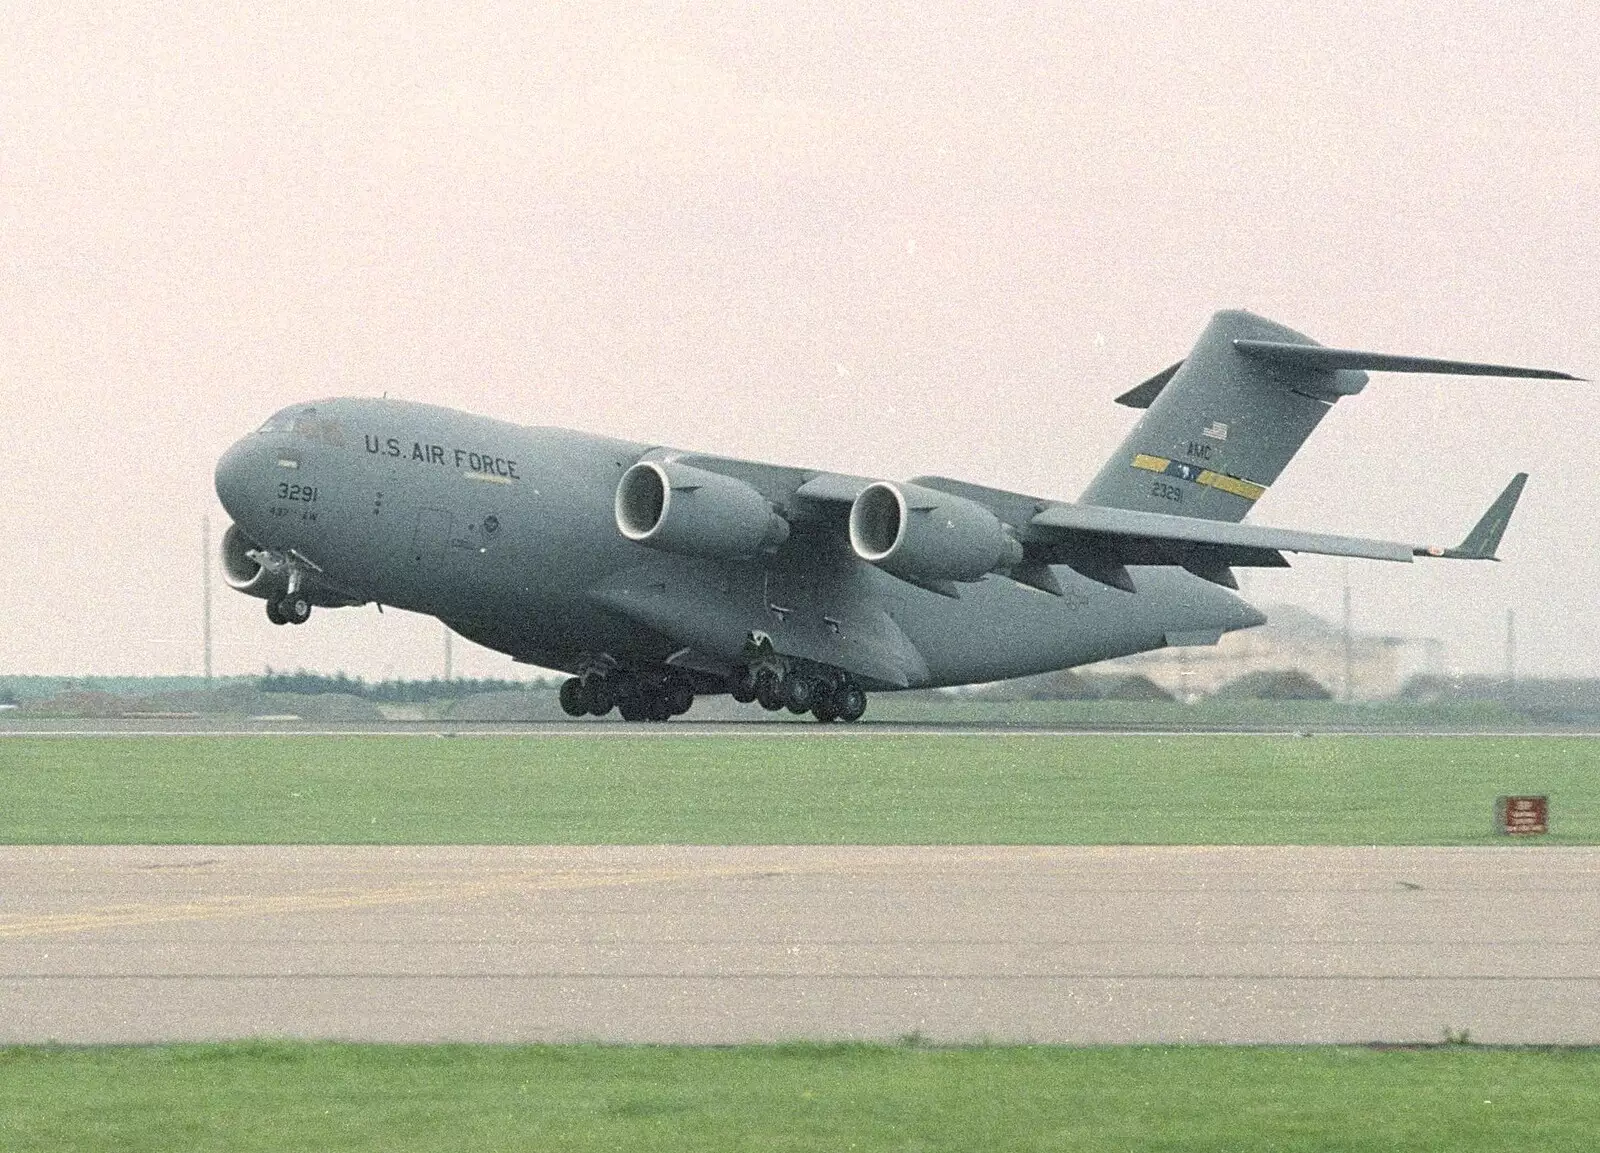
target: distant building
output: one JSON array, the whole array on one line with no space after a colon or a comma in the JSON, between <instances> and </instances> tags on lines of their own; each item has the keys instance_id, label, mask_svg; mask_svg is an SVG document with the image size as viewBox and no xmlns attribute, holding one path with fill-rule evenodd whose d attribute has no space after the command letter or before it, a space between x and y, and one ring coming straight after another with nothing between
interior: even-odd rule
<instances>
[{"instance_id":1,"label":"distant building","mask_svg":"<svg viewBox=\"0 0 1600 1153\"><path fill-rule=\"evenodd\" d=\"M1182 700L1210 695L1224 685L1251 674L1298 670L1322 684L1336 700L1345 698L1346 655L1342 628L1296 605L1267 606L1268 624L1224 635L1217 646L1169 648L1092 665L1093 674L1142 675ZM1444 644L1436 639L1352 633L1350 648L1351 696L1358 701L1393 697L1412 675L1440 673L1444 664Z\"/></svg>"}]
</instances>

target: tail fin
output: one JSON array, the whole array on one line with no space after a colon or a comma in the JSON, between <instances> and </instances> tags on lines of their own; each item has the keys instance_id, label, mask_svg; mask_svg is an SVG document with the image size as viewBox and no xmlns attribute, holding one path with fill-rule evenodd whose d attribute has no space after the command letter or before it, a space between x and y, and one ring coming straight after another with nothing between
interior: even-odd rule
<instances>
[{"instance_id":1,"label":"tail fin","mask_svg":"<svg viewBox=\"0 0 1600 1153\"><path fill-rule=\"evenodd\" d=\"M1578 379L1559 372L1324 348L1286 327L1245 311L1217 312L1188 357L1118 398L1118 402L1148 411L1080 497L1080 503L1232 522L1240 521L1266 491L1338 398L1359 393L1369 379L1361 369L1565 379Z\"/></svg>"}]
</instances>

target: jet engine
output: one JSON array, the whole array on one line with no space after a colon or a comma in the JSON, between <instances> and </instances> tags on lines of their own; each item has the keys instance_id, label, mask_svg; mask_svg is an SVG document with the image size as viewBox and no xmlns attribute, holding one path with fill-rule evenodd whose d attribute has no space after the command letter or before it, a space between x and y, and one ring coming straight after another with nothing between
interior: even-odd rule
<instances>
[{"instance_id":1,"label":"jet engine","mask_svg":"<svg viewBox=\"0 0 1600 1153\"><path fill-rule=\"evenodd\" d=\"M289 573L286 566L270 567L257 558L267 555L235 525L230 524L221 540L221 556L224 578L229 586L236 590L271 601L281 598L287 591Z\"/></svg>"},{"instance_id":2,"label":"jet engine","mask_svg":"<svg viewBox=\"0 0 1600 1153\"><path fill-rule=\"evenodd\" d=\"M971 500L915 485L876 481L865 489L854 500L849 515L849 538L856 556L893 574L915 582L938 581L974 582L991 572L1008 570L1023 561L1022 546L993 512Z\"/></svg>"},{"instance_id":3,"label":"jet engine","mask_svg":"<svg viewBox=\"0 0 1600 1153\"><path fill-rule=\"evenodd\" d=\"M670 461L644 461L629 468L619 481L615 496L615 518L618 529L627 539L669 552L705 557L728 558L748 556L779 547L788 537L790 527L760 492L739 479Z\"/></svg>"}]
</instances>

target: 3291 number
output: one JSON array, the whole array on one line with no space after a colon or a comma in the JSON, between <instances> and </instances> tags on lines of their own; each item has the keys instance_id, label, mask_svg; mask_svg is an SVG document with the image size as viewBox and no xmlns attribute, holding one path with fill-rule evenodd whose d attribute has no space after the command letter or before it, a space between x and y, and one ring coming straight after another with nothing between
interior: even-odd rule
<instances>
[{"instance_id":1,"label":"3291 number","mask_svg":"<svg viewBox=\"0 0 1600 1153\"><path fill-rule=\"evenodd\" d=\"M278 498L281 500L296 501L308 503L315 503L318 499L318 490L316 486L297 484L283 482L278 485Z\"/></svg>"}]
</instances>

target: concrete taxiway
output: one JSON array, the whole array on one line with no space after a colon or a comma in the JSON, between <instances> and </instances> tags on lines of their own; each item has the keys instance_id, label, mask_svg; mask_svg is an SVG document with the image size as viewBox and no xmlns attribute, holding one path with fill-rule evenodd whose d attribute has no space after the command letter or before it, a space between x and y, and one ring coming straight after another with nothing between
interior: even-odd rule
<instances>
[{"instance_id":1,"label":"concrete taxiway","mask_svg":"<svg viewBox=\"0 0 1600 1153\"><path fill-rule=\"evenodd\" d=\"M0 847L0 1041L127 1042L271 1035L372 1040L720 1042L851 1038L1068 1042L1223 1042L1438 1041L1449 1031L1487 1042L1600 1043L1600 848L1074 847L83 847Z\"/></svg>"}]
</instances>

